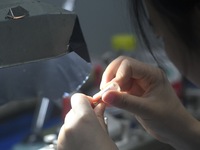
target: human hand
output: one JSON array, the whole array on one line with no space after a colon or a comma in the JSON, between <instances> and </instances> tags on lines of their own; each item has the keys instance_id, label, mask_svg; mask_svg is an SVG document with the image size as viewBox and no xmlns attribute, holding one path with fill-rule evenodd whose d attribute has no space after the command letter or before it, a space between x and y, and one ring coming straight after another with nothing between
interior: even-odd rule
<instances>
[{"instance_id":1,"label":"human hand","mask_svg":"<svg viewBox=\"0 0 200 150\"><path fill-rule=\"evenodd\" d=\"M115 60L108 66L103 74L101 83L100 88L102 89L108 83L113 81L119 84L122 92L113 91L109 91L105 92L102 96L102 100L106 103L110 105L118 107L124 109L133 113L137 119L146 130L149 133L159 140L166 143L170 144L177 148L184 146L186 147L185 143L189 141L188 137L191 133L192 127L196 126L197 122L184 108L176 94L171 86L162 70L146 64L140 62L134 59L126 57L121 56Z\"/></svg>"},{"instance_id":2,"label":"human hand","mask_svg":"<svg viewBox=\"0 0 200 150\"><path fill-rule=\"evenodd\" d=\"M78 149L85 150L117 150L117 148L114 142L112 141L107 132L107 128L104 122L104 118L103 115L105 107L106 106L102 103L98 104L94 109L91 107L91 103L94 99L90 97L82 94L74 94L71 98L71 104L72 108L66 116L65 121L62 127L61 128L58 139L58 150L80 150Z\"/></svg>"}]
</instances>

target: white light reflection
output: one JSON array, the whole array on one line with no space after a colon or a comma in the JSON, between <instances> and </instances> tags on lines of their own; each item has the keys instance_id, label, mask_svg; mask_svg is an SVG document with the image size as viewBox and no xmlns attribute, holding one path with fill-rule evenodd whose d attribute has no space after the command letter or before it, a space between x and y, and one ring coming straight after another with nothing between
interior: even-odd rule
<instances>
[{"instance_id":1,"label":"white light reflection","mask_svg":"<svg viewBox=\"0 0 200 150\"><path fill-rule=\"evenodd\" d=\"M75 2L75 0L66 0L66 1L63 5L63 7L65 10L72 11L74 10Z\"/></svg>"}]
</instances>

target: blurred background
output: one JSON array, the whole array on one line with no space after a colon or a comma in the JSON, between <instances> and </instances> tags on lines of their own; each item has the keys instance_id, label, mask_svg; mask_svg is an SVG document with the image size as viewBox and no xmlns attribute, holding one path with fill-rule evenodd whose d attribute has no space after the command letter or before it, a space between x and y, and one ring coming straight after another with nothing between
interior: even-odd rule
<instances>
[{"instance_id":1,"label":"blurred background","mask_svg":"<svg viewBox=\"0 0 200 150\"><path fill-rule=\"evenodd\" d=\"M15 74L19 69L17 67L11 70L7 69L0 74L0 100L7 101L0 104L0 148L6 150L46 150L55 149L57 135L62 124L65 114L70 110L70 97L75 92L82 92L91 96L99 91L99 84L101 80L101 76L105 68L112 60L120 55L126 55L156 66L157 64L151 54L140 46L134 32L134 28L131 24L130 20L127 0L78 0L41 0L41 2L45 2L66 10L73 11L77 14L91 61L89 64L79 65L84 64L83 60L72 54L63 59L69 59L65 62L69 66L64 68L64 72L54 72L58 67L53 65L47 67L45 62L41 64L40 63L28 70L29 66L23 66L22 69L30 75L34 74L35 70L42 69L37 72L38 77L26 82L33 85L28 92L36 96L23 100L14 100L12 94L26 89L26 86L23 89L17 88L21 83L21 75L12 77L13 81L7 78L9 74L13 74L14 69ZM120 150L170 150L174 149L168 145L159 142L146 133L131 114L116 108L108 107L105 114L108 119L108 124L109 134L116 143ZM163 65L163 68L171 83L186 108L199 119L200 117L199 89L197 88L183 77L180 74L166 56L162 48L156 49L156 55L159 63ZM47 88L51 87L47 93L38 95L32 92L38 85L43 88ZM54 90L60 87L66 88L66 92L54 94ZM14 86L11 92L3 92L9 86ZM76 75L74 78L76 85L73 85L70 77ZM48 84L51 79L52 84ZM42 87L43 83L45 83L45 87ZM22 84L26 84L24 80ZM40 84L34 84L38 82ZM78 68L79 72L76 71Z\"/></svg>"}]
</instances>

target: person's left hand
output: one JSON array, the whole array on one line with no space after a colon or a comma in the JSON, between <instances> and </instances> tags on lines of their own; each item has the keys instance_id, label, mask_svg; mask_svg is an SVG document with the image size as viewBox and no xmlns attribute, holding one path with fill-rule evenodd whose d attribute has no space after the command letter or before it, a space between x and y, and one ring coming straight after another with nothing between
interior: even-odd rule
<instances>
[{"instance_id":1,"label":"person's left hand","mask_svg":"<svg viewBox=\"0 0 200 150\"><path fill-rule=\"evenodd\" d=\"M97 105L94 109L92 108L91 103L93 99L90 97L83 94L74 94L71 98L71 104L72 108L67 115L66 115L64 124L61 128L58 139L58 144L57 149L60 150L80 150L78 149L85 150L116 150L118 149L114 142L112 141L107 132L107 128L104 122L104 118L103 114L105 109L105 104L101 103Z\"/></svg>"}]
</instances>

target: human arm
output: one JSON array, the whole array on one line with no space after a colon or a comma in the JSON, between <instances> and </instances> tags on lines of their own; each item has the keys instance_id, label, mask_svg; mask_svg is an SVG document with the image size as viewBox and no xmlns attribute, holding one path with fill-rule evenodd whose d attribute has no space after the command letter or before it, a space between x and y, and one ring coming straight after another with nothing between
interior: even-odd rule
<instances>
[{"instance_id":1,"label":"human arm","mask_svg":"<svg viewBox=\"0 0 200 150\"><path fill-rule=\"evenodd\" d=\"M117 150L117 148L115 144L108 135L103 115L105 107L105 106L102 102L93 109L91 106L92 98L83 94L74 94L71 99L71 104L72 108L67 115L66 115L64 124L61 128L58 139L58 150L80 150L78 149L85 150Z\"/></svg>"},{"instance_id":2,"label":"human arm","mask_svg":"<svg viewBox=\"0 0 200 150\"><path fill-rule=\"evenodd\" d=\"M195 150L200 148L200 125L198 121L192 116L188 113L182 104L171 86L162 70L146 64L140 62L134 59L127 57L119 57L110 64L106 69L103 75L101 85L101 89L109 82L113 81L118 83L121 88L121 92L109 91L103 94L102 99L106 103L124 109L131 112L135 115L137 119L146 130L146 131L159 140L163 142L167 143L171 145L178 150Z\"/></svg>"}]
</instances>

